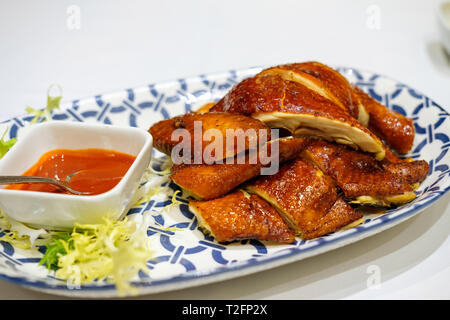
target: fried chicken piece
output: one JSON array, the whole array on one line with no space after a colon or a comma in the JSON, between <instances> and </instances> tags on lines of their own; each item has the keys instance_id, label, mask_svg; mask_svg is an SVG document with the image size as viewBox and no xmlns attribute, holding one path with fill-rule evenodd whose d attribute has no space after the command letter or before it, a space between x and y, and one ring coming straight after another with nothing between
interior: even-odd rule
<instances>
[{"instance_id":1,"label":"fried chicken piece","mask_svg":"<svg viewBox=\"0 0 450 320\"><path fill-rule=\"evenodd\" d=\"M390 110L385 106L381 104L359 88L354 85L354 90L369 113L370 117L368 128L374 133L388 144L396 151L401 154L404 154L411 150L414 141L415 131L413 120L405 117L401 114Z\"/></svg>"},{"instance_id":2,"label":"fried chicken piece","mask_svg":"<svg viewBox=\"0 0 450 320\"><path fill-rule=\"evenodd\" d=\"M311 228L304 232L302 237L304 240L308 240L313 239L332 232L345 228L353 227L363 222L362 220L363 216L361 213L355 210L340 197L339 197L325 216L322 217L314 228Z\"/></svg>"},{"instance_id":3,"label":"fried chicken piece","mask_svg":"<svg viewBox=\"0 0 450 320\"><path fill-rule=\"evenodd\" d=\"M286 80L291 81L298 82L304 85L326 98L332 101L343 109L347 111L363 125L367 127L369 120L369 116L358 96L354 91L348 80L337 71L321 63L314 61L309 62L286 64L263 70L260 74L268 74L266 73L278 74Z\"/></svg>"},{"instance_id":4,"label":"fried chicken piece","mask_svg":"<svg viewBox=\"0 0 450 320\"><path fill-rule=\"evenodd\" d=\"M287 129L293 136L314 136L344 144L375 154L376 158L380 160L384 158L385 152L383 145L379 138L358 122L350 113L329 99L300 83L286 80L278 73L262 73L254 77L246 79L235 86L227 95L211 108L211 112L227 112L248 115L260 120L270 127Z\"/></svg>"},{"instance_id":5,"label":"fried chicken piece","mask_svg":"<svg viewBox=\"0 0 450 320\"><path fill-rule=\"evenodd\" d=\"M260 145L270 140L271 133L269 128L259 120L237 114L223 113L205 113L201 114L193 113L189 113L184 115L161 121L153 125L149 130L153 137L153 144L156 149L170 156L173 150L179 143L184 142L185 137L178 135L176 129L185 129L187 134L189 155L176 154L182 157L186 156L189 159L194 159L195 163L212 163L234 156L238 153L251 149L255 149ZM208 132L212 134L209 137L205 136Z\"/></svg>"},{"instance_id":6,"label":"fried chicken piece","mask_svg":"<svg viewBox=\"0 0 450 320\"><path fill-rule=\"evenodd\" d=\"M274 207L293 230L304 239L310 239L337 230L361 217L361 215L348 206L342 204L336 188L330 178L326 176L310 162L302 158L298 158L287 163L282 166L277 174L270 176L262 176L249 183L245 188L248 192L259 196L268 202Z\"/></svg>"},{"instance_id":7,"label":"fried chicken piece","mask_svg":"<svg viewBox=\"0 0 450 320\"><path fill-rule=\"evenodd\" d=\"M170 178L178 185L184 189L189 191L195 199L203 199L207 200L217 198L226 194L239 185L248 180L261 174L262 168L275 165L274 170L278 168L279 164L299 156L300 153L306 143L306 139L289 137L277 140L278 143L277 150L273 150L279 154L271 154L274 140L268 142L267 151L268 158L259 157L257 153L253 162L248 153L243 162L238 164L238 159L233 159L232 163L215 164L209 165L204 164L196 165L195 164L189 165L182 164L173 166ZM273 155L273 160L279 163L269 163L270 158ZM258 151L262 152L262 149Z\"/></svg>"},{"instance_id":8,"label":"fried chicken piece","mask_svg":"<svg viewBox=\"0 0 450 320\"><path fill-rule=\"evenodd\" d=\"M367 127L380 138L384 140L399 153L403 154L408 152L412 147L415 133L413 121L398 113L390 110L357 87L350 84L347 79L335 70L319 62L311 61L313 62L295 63L283 65L263 70L260 74L278 74L287 80L301 83L337 104L345 109L362 124Z\"/></svg>"},{"instance_id":9,"label":"fried chicken piece","mask_svg":"<svg viewBox=\"0 0 450 320\"><path fill-rule=\"evenodd\" d=\"M387 161L383 161L382 165L384 169L400 179L406 183L412 185L423 182L428 174L429 170L429 165L426 161L422 160L414 160L408 159L400 162L394 163Z\"/></svg>"},{"instance_id":10,"label":"fried chicken piece","mask_svg":"<svg viewBox=\"0 0 450 320\"><path fill-rule=\"evenodd\" d=\"M325 174L332 178L335 183L343 192L346 198L353 199L353 203L387 206L394 204L399 204L411 201L416 197L412 185L423 181L428 173L428 164L424 161L400 161L394 164L388 160L376 161L372 155L351 149L345 146L327 142L322 140L312 140L304 150L301 155L316 164Z\"/></svg>"},{"instance_id":11,"label":"fried chicken piece","mask_svg":"<svg viewBox=\"0 0 450 320\"><path fill-rule=\"evenodd\" d=\"M200 228L206 233L211 235L219 242L227 242L237 240L250 239L265 240L283 243L291 243L295 241L295 236L293 232L274 209L267 203L258 196L245 194L243 191L239 190L222 197L214 200L204 201L189 200L189 209L196 215Z\"/></svg>"}]
</instances>

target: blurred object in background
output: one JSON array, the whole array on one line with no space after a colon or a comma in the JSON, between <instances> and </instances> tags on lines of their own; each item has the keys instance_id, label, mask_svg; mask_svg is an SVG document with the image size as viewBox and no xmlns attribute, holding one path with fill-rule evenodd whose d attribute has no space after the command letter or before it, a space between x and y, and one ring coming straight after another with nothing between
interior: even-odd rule
<instances>
[{"instance_id":1,"label":"blurred object in background","mask_svg":"<svg viewBox=\"0 0 450 320\"><path fill-rule=\"evenodd\" d=\"M450 1L445 1L440 4L438 8L438 16L440 28L442 36L442 42L444 47L449 55L450 55Z\"/></svg>"}]
</instances>

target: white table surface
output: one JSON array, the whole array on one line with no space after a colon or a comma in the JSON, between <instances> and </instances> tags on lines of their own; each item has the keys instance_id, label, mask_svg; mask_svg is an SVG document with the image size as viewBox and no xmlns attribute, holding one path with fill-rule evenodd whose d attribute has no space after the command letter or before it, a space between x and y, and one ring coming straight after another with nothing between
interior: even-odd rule
<instances>
[{"instance_id":1,"label":"white table surface","mask_svg":"<svg viewBox=\"0 0 450 320\"><path fill-rule=\"evenodd\" d=\"M0 0L0 120L22 113L26 105L42 108L49 84L58 83L64 88L64 102L97 94L204 73L213 73L231 69L298 61L317 60L333 65L349 66L370 70L393 77L423 92L450 111L450 58L442 49L436 17L437 1L283 1L204 0L200 1L48 1L10 1ZM229 281L179 291L141 297L145 299L385 299L450 298L450 245L449 232L450 218L449 193L444 198L417 216L387 231L343 248L295 263ZM6 282L0 282L0 299L54 299L59 297L34 292ZM381 283L378 288L367 287L373 265L380 271ZM76 5L80 13L79 26L70 5Z\"/></svg>"}]
</instances>

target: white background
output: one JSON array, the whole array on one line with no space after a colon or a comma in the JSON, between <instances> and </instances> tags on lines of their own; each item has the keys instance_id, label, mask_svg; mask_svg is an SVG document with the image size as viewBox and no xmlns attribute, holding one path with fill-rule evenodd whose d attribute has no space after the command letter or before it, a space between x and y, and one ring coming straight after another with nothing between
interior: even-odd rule
<instances>
[{"instance_id":1,"label":"white background","mask_svg":"<svg viewBox=\"0 0 450 320\"><path fill-rule=\"evenodd\" d=\"M374 71L397 79L424 93L448 110L450 105L450 57L442 49L436 16L438 1L380 1L245 1L241 0L167 1L0 1L0 121L22 113L26 105L44 107L48 85L58 82L63 88L65 101L126 88L201 74L255 66L314 60L337 66L348 66ZM450 219L449 194L423 213L400 225L373 237L322 255L250 276L195 288L143 297L149 299L368 299L450 298L450 248L449 233ZM51 299L56 297L35 292L4 282L0 282L0 298ZM75 4L80 10L80 30L68 27L68 8ZM378 289L368 287L373 266L380 269L381 283ZM380 12L379 19L373 17L374 8Z\"/></svg>"}]
</instances>

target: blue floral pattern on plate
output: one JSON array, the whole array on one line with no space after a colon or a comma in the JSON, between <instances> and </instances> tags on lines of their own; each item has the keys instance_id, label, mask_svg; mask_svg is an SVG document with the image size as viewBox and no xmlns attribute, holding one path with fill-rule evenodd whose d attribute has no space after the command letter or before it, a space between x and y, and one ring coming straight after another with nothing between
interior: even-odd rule
<instances>
[{"instance_id":1,"label":"blue floral pattern on plate","mask_svg":"<svg viewBox=\"0 0 450 320\"><path fill-rule=\"evenodd\" d=\"M426 159L430 165L429 176L416 192L418 197L410 203L390 210L384 215L367 215L363 224L355 228L339 231L311 241L299 240L290 245L269 244L254 240L240 241L226 244L217 242L212 238L204 235L197 227L197 219L188 209L186 197L182 192L175 196L182 204L169 207L173 195L179 188L172 183L163 182L171 191L165 198L157 197L130 210L129 214L141 214L150 211L156 222L148 231L148 236L152 239L156 254L154 260L148 262L150 275L140 274L134 282L142 295L204 284L249 274L299 260L352 243L391 227L417 214L446 193L450 188L450 115L441 107L429 98L404 84L380 75L350 68L337 68L342 74L389 108L414 119L416 134L414 146L409 156L415 159ZM53 119L59 121L95 122L115 125L148 128L157 121L194 110L209 102L218 100L238 82L259 72L262 68L251 68L244 70L227 72L222 74L206 75L122 91L74 101L53 113ZM0 279L12 282L34 289L61 295L87 297L112 297L118 295L113 285L102 282L73 288L64 281L55 278L39 263L43 250L22 250L0 240ZM13 118L0 124L0 131L9 128L10 138L19 137L29 124L33 117L27 115ZM153 168L158 169L164 157L154 150ZM167 227L174 226L183 231L167 231Z\"/></svg>"}]
</instances>

